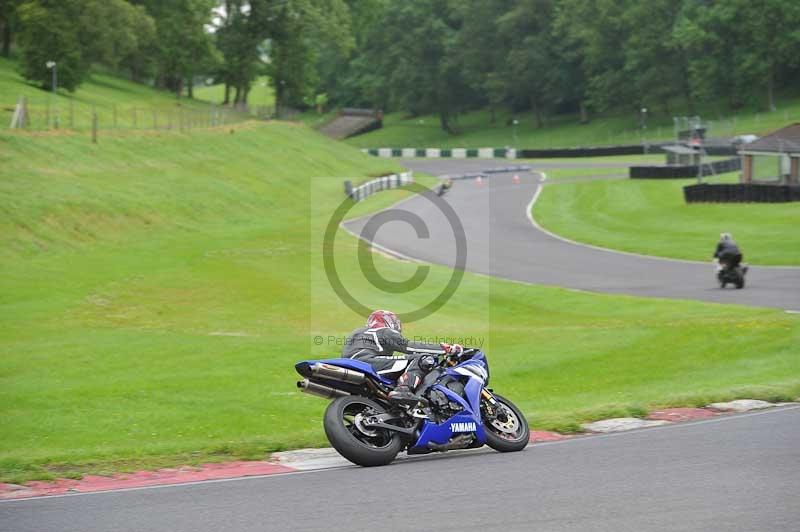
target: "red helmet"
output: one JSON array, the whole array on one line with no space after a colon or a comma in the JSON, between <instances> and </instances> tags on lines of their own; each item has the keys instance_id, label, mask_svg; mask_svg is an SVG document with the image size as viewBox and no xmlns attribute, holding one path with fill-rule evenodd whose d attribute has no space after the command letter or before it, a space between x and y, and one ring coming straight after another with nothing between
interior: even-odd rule
<instances>
[{"instance_id":1,"label":"red helmet","mask_svg":"<svg viewBox=\"0 0 800 532\"><path fill-rule=\"evenodd\" d=\"M367 327L374 329L383 328L389 328L399 333L402 333L402 323L396 314L390 311L382 310L376 310L370 314L367 320Z\"/></svg>"}]
</instances>

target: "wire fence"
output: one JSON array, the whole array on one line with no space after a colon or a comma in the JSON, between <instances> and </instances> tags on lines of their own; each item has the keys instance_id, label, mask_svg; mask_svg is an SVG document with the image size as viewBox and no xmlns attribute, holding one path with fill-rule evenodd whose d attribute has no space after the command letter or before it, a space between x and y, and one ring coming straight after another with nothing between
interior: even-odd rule
<instances>
[{"instance_id":1,"label":"wire fence","mask_svg":"<svg viewBox=\"0 0 800 532\"><path fill-rule=\"evenodd\" d=\"M227 106L190 101L171 104L137 105L95 104L71 100L65 102L60 98L57 103L47 100L33 100L21 96L15 106L2 108L3 119L7 127L33 131L43 131L60 129L101 131L106 130L173 130L180 131L239 123L252 119L267 119L274 117L274 108L267 106Z\"/></svg>"}]
</instances>

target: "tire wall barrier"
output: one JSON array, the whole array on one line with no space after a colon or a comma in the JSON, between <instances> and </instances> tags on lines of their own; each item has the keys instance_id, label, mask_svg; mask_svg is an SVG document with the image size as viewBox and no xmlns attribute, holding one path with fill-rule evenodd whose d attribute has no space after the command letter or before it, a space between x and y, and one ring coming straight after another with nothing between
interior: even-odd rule
<instances>
[{"instance_id":1,"label":"tire wall barrier","mask_svg":"<svg viewBox=\"0 0 800 532\"><path fill-rule=\"evenodd\" d=\"M357 202L361 201L374 194L380 191L394 189L414 182L413 174L411 171L398 174L394 174L373 179L362 184L354 188L351 181L344 181L344 187L345 195Z\"/></svg>"},{"instance_id":2,"label":"tire wall barrier","mask_svg":"<svg viewBox=\"0 0 800 532\"><path fill-rule=\"evenodd\" d=\"M689 203L705 202L710 203L747 203L751 202L762 203L782 203L796 201L800 201L800 186L794 185L748 184L695 184L683 188L685 201Z\"/></svg>"},{"instance_id":3,"label":"tire wall barrier","mask_svg":"<svg viewBox=\"0 0 800 532\"><path fill-rule=\"evenodd\" d=\"M630 145L606 146L596 147L574 148L538 149L524 149L518 150L518 157L523 158L568 158L625 155L638 155L648 153L660 153L660 146L654 145L648 146L646 150L642 144Z\"/></svg>"},{"instance_id":4,"label":"tire wall barrier","mask_svg":"<svg viewBox=\"0 0 800 532\"><path fill-rule=\"evenodd\" d=\"M629 168L629 177L633 179L668 179L697 177L699 173L698 165L690 165L688 166L635 166ZM741 157L733 158L700 165L702 168L702 175L707 176L737 171L741 170Z\"/></svg>"}]
</instances>

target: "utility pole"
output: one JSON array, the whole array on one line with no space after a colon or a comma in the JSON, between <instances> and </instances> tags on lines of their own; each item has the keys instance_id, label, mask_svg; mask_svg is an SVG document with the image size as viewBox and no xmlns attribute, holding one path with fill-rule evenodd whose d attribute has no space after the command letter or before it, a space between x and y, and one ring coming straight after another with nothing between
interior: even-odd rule
<instances>
[{"instance_id":1,"label":"utility pole","mask_svg":"<svg viewBox=\"0 0 800 532\"><path fill-rule=\"evenodd\" d=\"M52 87L52 98L54 106L55 113L54 122L56 130L59 126L59 117L57 109L55 105L56 101L57 83L57 63L51 60L46 62L46 67L51 70L52 74L51 89Z\"/></svg>"},{"instance_id":2,"label":"utility pole","mask_svg":"<svg viewBox=\"0 0 800 532\"><path fill-rule=\"evenodd\" d=\"M513 119L513 131L514 145L515 149L518 148L518 144L517 127L519 122L517 118Z\"/></svg>"}]
</instances>

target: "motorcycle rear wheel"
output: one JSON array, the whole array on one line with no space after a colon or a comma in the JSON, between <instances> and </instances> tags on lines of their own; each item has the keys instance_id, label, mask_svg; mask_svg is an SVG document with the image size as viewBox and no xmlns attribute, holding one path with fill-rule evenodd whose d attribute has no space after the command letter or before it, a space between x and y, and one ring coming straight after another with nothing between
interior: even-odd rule
<instances>
[{"instance_id":1,"label":"motorcycle rear wheel","mask_svg":"<svg viewBox=\"0 0 800 532\"><path fill-rule=\"evenodd\" d=\"M486 445L500 452L509 452L520 451L526 447L530 439L530 433L528 423L524 415L512 402L495 393L494 397L505 411L504 415L505 419L485 420L484 427L486 438Z\"/></svg>"},{"instance_id":2,"label":"motorcycle rear wheel","mask_svg":"<svg viewBox=\"0 0 800 532\"><path fill-rule=\"evenodd\" d=\"M385 465L391 463L404 445L399 434L385 429L368 429L363 425L362 418L366 416L385 413L386 409L376 402L366 398L357 396L348 396L338 398L331 402L326 410L323 423L325 432L332 446L345 458L355 464L367 467Z\"/></svg>"}]
</instances>

